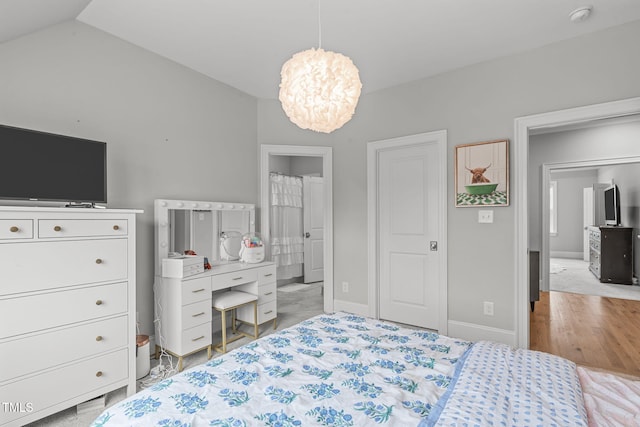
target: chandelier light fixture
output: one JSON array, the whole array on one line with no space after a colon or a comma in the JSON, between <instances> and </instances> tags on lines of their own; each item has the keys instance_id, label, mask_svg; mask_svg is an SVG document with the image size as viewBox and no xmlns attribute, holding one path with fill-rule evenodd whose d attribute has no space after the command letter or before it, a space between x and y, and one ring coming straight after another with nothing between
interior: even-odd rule
<instances>
[{"instance_id":1,"label":"chandelier light fixture","mask_svg":"<svg viewBox=\"0 0 640 427\"><path fill-rule=\"evenodd\" d=\"M319 44L318 49L312 48L295 54L282 66L279 99L286 114L293 123L303 129L308 129L318 132L329 133L341 127L352 118L360 95L362 86L359 76L359 71L350 58L339 53L322 50L321 44L320 5L318 2L318 16Z\"/></svg>"}]
</instances>

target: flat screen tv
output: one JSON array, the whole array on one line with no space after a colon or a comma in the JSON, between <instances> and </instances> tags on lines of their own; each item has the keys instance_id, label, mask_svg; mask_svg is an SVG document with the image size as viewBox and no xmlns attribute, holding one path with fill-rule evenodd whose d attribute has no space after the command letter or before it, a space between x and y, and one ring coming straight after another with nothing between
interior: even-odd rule
<instances>
[{"instance_id":1,"label":"flat screen tv","mask_svg":"<svg viewBox=\"0 0 640 427\"><path fill-rule=\"evenodd\" d=\"M604 190L605 218L605 225L618 226L621 224L620 213L620 195L618 187L616 185L612 185Z\"/></svg>"},{"instance_id":2,"label":"flat screen tv","mask_svg":"<svg viewBox=\"0 0 640 427\"><path fill-rule=\"evenodd\" d=\"M95 204L93 203L107 203L106 159L106 143L102 142L0 125L0 198L3 199Z\"/></svg>"}]
</instances>

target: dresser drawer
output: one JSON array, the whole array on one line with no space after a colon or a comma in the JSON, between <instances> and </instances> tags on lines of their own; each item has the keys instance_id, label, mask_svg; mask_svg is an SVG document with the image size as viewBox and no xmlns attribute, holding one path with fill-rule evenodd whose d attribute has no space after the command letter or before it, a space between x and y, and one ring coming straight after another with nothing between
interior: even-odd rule
<instances>
[{"instance_id":1,"label":"dresser drawer","mask_svg":"<svg viewBox=\"0 0 640 427\"><path fill-rule=\"evenodd\" d=\"M0 219L0 239L4 240L29 239L33 239L33 220L25 219Z\"/></svg>"},{"instance_id":2,"label":"dresser drawer","mask_svg":"<svg viewBox=\"0 0 640 427\"><path fill-rule=\"evenodd\" d=\"M127 239L105 239L100 240L15 243L10 245L0 244L0 295L50 289L65 286L127 279Z\"/></svg>"},{"instance_id":3,"label":"dresser drawer","mask_svg":"<svg viewBox=\"0 0 640 427\"><path fill-rule=\"evenodd\" d=\"M261 267L258 271L258 281L260 285L276 281L276 265L269 265L271 266Z\"/></svg>"},{"instance_id":4,"label":"dresser drawer","mask_svg":"<svg viewBox=\"0 0 640 427\"><path fill-rule=\"evenodd\" d=\"M30 402L34 411L44 410L51 406L118 382L124 382L128 376L128 351L124 349L119 351L107 354L47 372L5 385L0 388L0 402ZM8 412L4 412L0 422L12 422L30 414L26 412Z\"/></svg>"},{"instance_id":5,"label":"dresser drawer","mask_svg":"<svg viewBox=\"0 0 640 427\"><path fill-rule=\"evenodd\" d=\"M127 315L106 320L35 335L0 343L0 353L4 361L0 365L0 382L36 371L114 350L127 345Z\"/></svg>"},{"instance_id":6,"label":"dresser drawer","mask_svg":"<svg viewBox=\"0 0 640 427\"><path fill-rule=\"evenodd\" d=\"M210 323L212 319L212 315L211 300L206 300L191 304L182 307L182 329L189 329L203 323Z\"/></svg>"},{"instance_id":7,"label":"dresser drawer","mask_svg":"<svg viewBox=\"0 0 640 427\"><path fill-rule=\"evenodd\" d=\"M258 325L274 319L277 315L277 302L276 300L262 304L259 304L257 308L258 310ZM253 311L253 305L247 305L237 309L237 318L245 322L252 323L254 318Z\"/></svg>"},{"instance_id":8,"label":"dresser drawer","mask_svg":"<svg viewBox=\"0 0 640 427\"><path fill-rule=\"evenodd\" d=\"M269 302L275 300L277 297L277 286L276 281L268 284L259 286L258 290L258 294L259 298L258 303L261 304Z\"/></svg>"},{"instance_id":9,"label":"dresser drawer","mask_svg":"<svg viewBox=\"0 0 640 427\"><path fill-rule=\"evenodd\" d=\"M204 277L192 280L187 280L182 282L182 305L186 305L201 301L208 301L207 305L211 308L211 277Z\"/></svg>"},{"instance_id":10,"label":"dresser drawer","mask_svg":"<svg viewBox=\"0 0 640 427\"><path fill-rule=\"evenodd\" d=\"M113 284L97 286L21 297L9 298L0 300L0 311L4 319L12 319L8 322L0 322L0 339L22 334L70 324L81 321L95 319L102 317L127 312L127 282Z\"/></svg>"},{"instance_id":11,"label":"dresser drawer","mask_svg":"<svg viewBox=\"0 0 640 427\"><path fill-rule=\"evenodd\" d=\"M211 340L212 332L211 323L209 322L197 326L193 328L187 329L182 332L181 350L178 350L178 353L184 355L193 352L209 345L211 345L212 339Z\"/></svg>"},{"instance_id":12,"label":"dresser drawer","mask_svg":"<svg viewBox=\"0 0 640 427\"><path fill-rule=\"evenodd\" d=\"M226 288L251 282L256 282L258 277L256 269L248 269L246 270L241 270L234 272L221 274L212 276L212 287L214 290L218 290Z\"/></svg>"},{"instance_id":13,"label":"dresser drawer","mask_svg":"<svg viewBox=\"0 0 640 427\"><path fill-rule=\"evenodd\" d=\"M81 237L122 236L126 236L128 232L127 219L42 219L38 221L38 234L39 238L58 238Z\"/></svg>"}]
</instances>

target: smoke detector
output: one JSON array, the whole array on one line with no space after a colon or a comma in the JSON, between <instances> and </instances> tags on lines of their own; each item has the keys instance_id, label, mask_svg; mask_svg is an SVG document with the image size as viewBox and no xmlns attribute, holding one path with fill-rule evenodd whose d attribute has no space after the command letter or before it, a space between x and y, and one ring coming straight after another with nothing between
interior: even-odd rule
<instances>
[{"instance_id":1,"label":"smoke detector","mask_svg":"<svg viewBox=\"0 0 640 427\"><path fill-rule=\"evenodd\" d=\"M591 6L584 6L576 9L569 14L569 17L571 21L575 23L585 21L590 15L592 11L593 7Z\"/></svg>"}]
</instances>

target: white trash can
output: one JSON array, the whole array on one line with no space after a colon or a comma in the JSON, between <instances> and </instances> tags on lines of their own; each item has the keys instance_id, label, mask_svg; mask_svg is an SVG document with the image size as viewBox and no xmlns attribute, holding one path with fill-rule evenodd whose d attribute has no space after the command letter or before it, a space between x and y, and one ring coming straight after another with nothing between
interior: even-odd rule
<instances>
[{"instance_id":1,"label":"white trash can","mask_svg":"<svg viewBox=\"0 0 640 427\"><path fill-rule=\"evenodd\" d=\"M136 335L136 379L139 379L148 375L150 371L150 359L149 340L149 336L145 335Z\"/></svg>"}]
</instances>

